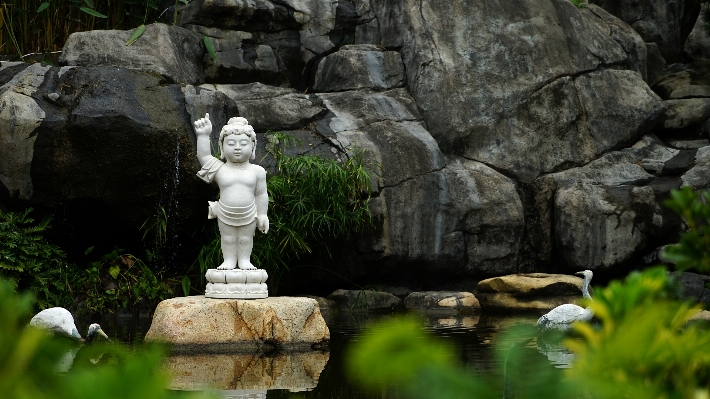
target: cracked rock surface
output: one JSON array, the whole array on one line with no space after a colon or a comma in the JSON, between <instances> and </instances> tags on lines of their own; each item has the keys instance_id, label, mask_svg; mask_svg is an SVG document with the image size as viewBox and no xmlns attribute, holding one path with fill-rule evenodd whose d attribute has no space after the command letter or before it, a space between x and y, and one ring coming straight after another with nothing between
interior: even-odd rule
<instances>
[{"instance_id":1,"label":"cracked rock surface","mask_svg":"<svg viewBox=\"0 0 710 399\"><path fill-rule=\"evenodd\" d=\"M201 296L168 299L161 302L156 309L150 329L145 337L146 341L169 343L184 351L224 350L252 352L271 348L289 349L310 348L314 345L326 343L330 338L330 333L320 312L317 302L311 298L295 297L275 297L253 300L221 299L212 299Z\"/></svg>"}]
</instances>

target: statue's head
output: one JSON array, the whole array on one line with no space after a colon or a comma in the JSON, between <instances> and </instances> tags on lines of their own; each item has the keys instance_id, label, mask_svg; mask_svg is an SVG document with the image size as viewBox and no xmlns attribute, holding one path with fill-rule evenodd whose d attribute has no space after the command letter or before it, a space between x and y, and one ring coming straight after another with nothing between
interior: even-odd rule
<instances>
[{"instance_id":1,"label":"statue's head","mask_svg":"<svg viewBox=\"0 0 710 399\"><path fill-rule=\"evenodd\" d=\"M224 138L230 135L244 135L250 138L252 143L252 148L251 159L255 159L255 152L257 143L256 134L252 126L248 124L247 119L242 117L234 117L229 119L228 123L221 130L219 138L219 147L221 155L221 160L226 161L223 150Z\"/></svg>"}]
</instances>

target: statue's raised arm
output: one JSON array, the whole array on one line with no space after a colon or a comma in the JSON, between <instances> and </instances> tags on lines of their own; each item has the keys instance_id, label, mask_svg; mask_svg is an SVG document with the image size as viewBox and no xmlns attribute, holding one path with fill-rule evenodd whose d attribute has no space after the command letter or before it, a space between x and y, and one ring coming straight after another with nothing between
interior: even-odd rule
<instances>
[{"instance_id":1,"label":"statue's raised arm","mask_svg":"<svg viewBox=\"0 0 710 399\"><path fill-rule=\"evenodd\" d=\"M204 166L212 158L210 140L210 135L212 131L212 125L207 112L204 118L198 119L194 124L195 131L197 138L197 156L201 166Z\"/></svg>"}]
</instances>

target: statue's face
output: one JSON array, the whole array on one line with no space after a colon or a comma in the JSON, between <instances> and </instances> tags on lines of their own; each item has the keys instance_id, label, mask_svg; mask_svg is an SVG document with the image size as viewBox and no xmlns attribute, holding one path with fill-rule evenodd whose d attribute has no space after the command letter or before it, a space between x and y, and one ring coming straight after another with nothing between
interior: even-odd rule
<instances>
[{"instance_id":1,"label":"statue's face","mask_svg":"<svg viewBox=\"0 0 710 399\"><path fill-rule=\"evenodd\" d=\"M222 149L222 154L228 162L232 162L239 163L248 162L251 156L253 148L253 144L251 138L243 134L232 134L225 137L224 138Z\"/></svg>"}]
</instances>

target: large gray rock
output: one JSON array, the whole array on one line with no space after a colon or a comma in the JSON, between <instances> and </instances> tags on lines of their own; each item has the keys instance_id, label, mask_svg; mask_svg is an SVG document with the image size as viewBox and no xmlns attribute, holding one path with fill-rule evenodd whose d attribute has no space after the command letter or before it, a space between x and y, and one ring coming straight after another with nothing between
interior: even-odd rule
<instances>
[{"instance_id":1,"label":"large gray rock","mask_svg":"<svg viewBox=\"0 0 710 399\"><path fill-rule=\"evenodd\" d=\"M709 8L708 4L703 4L699 15L693 28L684 45L683 52L686 57L694 60L703 59L710 59L710 35L705 27L707 21L705 16Z\"/></svg>"},{"instance_id":2,"label":"large gray rock","mask_svg":"<svg viewBox=\"0 0 710 399\"><path fill-rule=\"evenodd\" d=\"M684 174L681 178L683 182L683 186L689 186L694 189L710 189L710 146L706 146L698 150L695 157L694 166Z\"/></svg>"},{"instance_id":3,"label":"large gray rock","mask_svg":"<svg viewBox=\"0 0 710 399\"><path fill-rule=\"evenodd\" d=\"M573 269L605 269L622 264L644 252L649 232L652 227L654 209L656 204L653 187L614 187L610 188L578 182L572 186L560 188L555 195L555 211L554 215L557 246L568 266Z\"/></svg>"},{"instance_id":4,"label":"large gray rock","mask_svg":"<svg viewBox=\"0 0 710 399\"><path fill-rule=\"evenodd\" d=\"M588 4L586 8L600 19L594 19L600 30L607 33L610 37L620 45L624 51L629 56L626 62L627 69L636 71L640 73L646 82L654 82L653 70L649 76L649 70L648 48L642 37L632 28L625 22L600 7L593 4Z\"/></svg>"},{"instance_id":5,"label":"large gray rock","mask_svg":"<svg viewBox=\"0 0 710 399\"><path fill-rule=\"evenodd\" d=\"M9 196L27 200L31 199L34 193L31 171L34 158L34 149L37 136L36 132L47 115L38 102L33 96L44 81L44 76L51 69L38 63L29 65L22 63L11 65L3 63L0 75L5 82L0 88L0 181L8 192Z\"/></svg>"},{"instance_id":6,"label":"large gray rock","mask_svg":"<svg viewBox=\"0 0 710 399\"><path fill-rule=\"evenodd\" d=\"M331 113L317 126L320 133L349 153L356 149L365 149L367 159L373 164L382 166L374 188L380 194L371 203L371 208L380 225L378 233L365 238L364 253L382 263L397 264L397 268L404 269L411 264L426 265L426 270L442 271L444 277L450 273L474 275L517 271L517 259L524 221L521 203L517 194L515 182L481 163L456 157L445 158L422 122L415 103L404 89L396 89L383 92L377 92L366 90L317 94ZM425 279L424 275L410 274L413 279Z\"/></svg>"},{"instance_id":7,"label":"large gray rock","mask_svg":"<svg viewBox=\"0 0 710 399\"><path fill-rule=\"evenodd\" d=\"M205 85L201 87L223 93L237 104L239 116L245 117L257 132L288 130L303 128L320 116L325 115L326 109L322 105L320 100L311 95L299 93L293 89L270 86L258 83L239 85Z\"/></svg>"},{"instance_id":8,"label":"large gray rock","mask_svg":"<svg viewBox=\"0 0 710 399\"><path fill-rule=\"evenodd\" d=\"M394 51L384 51L380 48L370 45L357 45L353 46L344 46L338 51L323 58L318 65L313 90L321 92L331 92L347 90L364 89L384 90L403 86L405 76L400 54Z\"/></svg>"},{"instance_id":9,"label":"large gray rock","mask_svg":"<svg viewBox=\"0 0 710 399\"><path fill-rule=\"evenodd\" d=\"M618 65L634 59L606 32L598 27L603 21L589 10L579 9L568 1L556 0L513 2L502 0L483 2L473 5L461 2L429 2L425 4L414 0L385 1L376 0L371 3L379 20L389 22L380 25L382 46L400 48L407 73L408 86L432 135L444 153L460 155L486 163L528 183L539 175L572 165L587 163L609 149L620 146L638 137L650 128L666 108L647 87L638 73L604 68L609 65ZM478 35L461 35L474 30Z\"/></svg>"},{"instance_id":10,"label":"large gray rock","mask_svg":"<svg viewBox=\"0 0 710 399\"><path fill-rule=\"evenodd\" d=\"M177 20L177 25L197 25L235 31L262 31L271 32L297 28L299 25L291 15L292 11L285 3L275 3L269 0L239 0L235 1L213 0L194 0L179 9Z\"/></svg>"},{"instance_id":11,"label":"large gray rock","mask_svg":"<svg viewBox=\"0 0 710 399\"><path fill-rule=\"evenodd\" d=\"M59 61L61 65L76 66L112 66L154 72L176 83L199 84L204 82L205 76L202 66L202 60L205 49L201 36L182 28L158 23L147 25L145 33L132 46L125 46L134 30L101 30L72 33L64 45Z\"/></svg>"},{"instance_id":12,"label":"large gray rock","mask_svg":"<svg viewBox=\"0 0 710 399\"><path fill-rule=\"evenodd\" d=\"M678 177L662 177L669 169L675 171L679 158L684 158L684 151L669 148L653 136L646 136L631 148L610 153L582 167L547 175L536 180L531 188L533 194L528 198L526 243L531 249L531 256L523 259L537 258L538 263L559 263L573 270L607 268L629 265L631 261L643 255L649 241L667 241L678 224L677 217L673 217L662 204L671 189L680 187L681 182Z\"/></svg>"},{"instance_id":13,"label":"large gray rock","mask_svg":"<svg viewBox=\"0 0 710 399\"><path fill-rule=\"evenodd\" d=\"M710 117L710 98L690 98L686 99L682 99L666 100L668 107L663 127L666 129L680 129L692 126L698 126ZM674 94L681 90L677 90L670 94ZM710 86L700 86L709 88L710 90Z\"/></svg>"},{"instance_id":14,"label":"large gray rock","mask_svg":"<svg viewBox=\"0 0 710 399\"><path fill-rule=\"evenodd\" d=\"M224 83L250 83L256 81L268 84L279 85L300 86L304 65L300 51L300 37L297 31L291 30L286 30L275 32L250 32L227 30L205 27L197 25L184 25L187 29L208 37L214 47L216 56L214 61L209 53L204 53L203 62L207 82Z\"/></svg>"},{"instance_id":15,"label":"large gray rock","mask_svg":"<svg viewBox=\"0 0 710 399\"><path fill-rule=\"evenodd\" d=\"M648 0L644 1L628 0L590 0L590 2L598 5L630 24L643 38L645 42L656 43L667 62L674 63L678 61L681 55L684 42L692 30L700 11L700 2L692 0Z\"/></svg>"},{"instance_id":16,"label":"large gray rock","mask_svg":"<svg viewBox=\"0 0 710 399\"><path fill-rule=\"evenodd\" d=\"M674 98L690 98L679 93L682 91L688 91L690 86L694 87L701 86L710 86L710 60L697 60L687 64L677 64L673 65L653 84L652 88L662 99L666 100Z\"/></svg>"},{"instance_id":17,"label":"large gray rock","mask_svg":"<svg viewBox=\"0 0 710 399\"><path fill-rule=\"evenodd\" d=\"M304 63L309 61L315 56L328 52L336 46L331 39L335 36L333 31L336 30L336 11L340 3L327 0L294 0L272 1L267 0L243 1L196 0L182 8L177 21L179 25L196 25L235 31L273 33L289 30L297 34L300 47L301 58Z\"/></svg>"}]
</instances>

